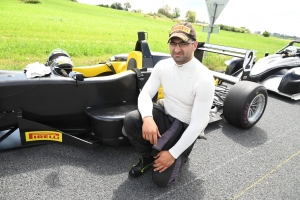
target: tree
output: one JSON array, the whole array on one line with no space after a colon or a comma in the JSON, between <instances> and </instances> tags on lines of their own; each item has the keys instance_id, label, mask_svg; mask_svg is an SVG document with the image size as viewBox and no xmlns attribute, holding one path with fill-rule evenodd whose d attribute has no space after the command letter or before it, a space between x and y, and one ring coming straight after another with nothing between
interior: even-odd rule
<instances>
[{"instance_id":1,"label":"tree","mask_svg":"<svg viewBox=\"0 0 300 200\"><path fill-rule=\"evenodd\" d=\"M240 30L241 33L251 33L251 31L245 27L241 27Z\"/></svg>"},{"instance_id":2,"label":"tree","mask_svg":"<svg viewBox=\"0 0 300 200\"><path fill-rule=\"evenodd\" d=\"M118 2L116 2L112 4L111 5L110 7L114 9L123 10L122 4Z\"/></svg>"},{"instance_id":3,"label":"tree","mask_svg":"<svg viewBox=\"0 0 300 200\"><path fill-rule=\"evenodd\" d=\"M173 18L173 16L174 15L170 14L170 11L171 9L169 5L165 5L164 7L160 8L159 8L157 13L160 14L161 14L167 17L168 18Z\"/></svg>"},{"instance_id":4,"label":"tree","mask_svg":"<svg viewBox=\"0 0 300 200\"><path fill-rule=\"evenodd\" d=\"M180 17L180 9L176 7L173 11L173 17L176 18Z\"/></svg>"},{"instance_id":5,"label":"tree","mask_svg":"<svg viewBox=\"0 0 300 200\"><path fill-rule=\"evenodd\" d=\"M192 11L187 11L186 16L186 20L189 22L194 23L196 20L196 12Z\"/></svg>"},{"instance_id":6,"label":"tree","mask_svg":"<svg viewBox=\"0 0 300 200\"><path fill-rule=\"evenodd\" d=\"M125 2L124 5L124 10L128 11L131 7L130 3L129 2Z\"/></svg>"},{"instance_id":7,"label":"tree","mask_svg":"<svg viewBox=\"0 0 300 200\"><path fill-rule=\"evenodd\" d=\"M270 36L270 32L266 31L264 31L262 35L265 37L269 37Z\"/></svg>"}]
</instances>

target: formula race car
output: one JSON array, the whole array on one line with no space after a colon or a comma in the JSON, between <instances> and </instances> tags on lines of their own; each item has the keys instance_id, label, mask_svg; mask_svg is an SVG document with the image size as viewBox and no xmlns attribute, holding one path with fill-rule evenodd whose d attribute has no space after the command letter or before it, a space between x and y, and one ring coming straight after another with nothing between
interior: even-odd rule
<instances>
[{"instance_id":1,"label":"formula race car","mask_svg":"<svg viewBox=\"0 0 300 200\"><path fill-rule=\"evenodd\" d=\"M155 64L163 59L169 58L170 54L151 52L146 39L147 33L138 31L138 39L134 50L128 54L118 54L112 57L106 62L92 66L74 67L71 59L67 52L60 49L53 50L45 64L37 63L28 64L24 71L0 71L0 149L7 149L17 147L51 143L55 142L85 148L93 148L100 145L104 145L116 147L130 144L127 137L122 134L123 121L125 114L137 108L137 98L141 89L149 77ZM213 72L216 84L214 101L210 111L209 123L220 120L224 117L231 124L237 127L247 129L255 125L263 115L267 102L267 92L264 86L253 82L243 81L234 82L233 77L221 73ZM195 57L202 61L203 52L213 50L208 44L201 43L195 53ZM153 102L163 98L163 88L159 88L157 95L153 98Z\"/></svg>"},{"instance_id":2,"label":"formula race car","mask_svg":"<svg viewBox=\"0 0 300 200\"><path fill-rule=\"evenodd\" d=\"M266 53L264 58L259 59L254 65L248 75L244 75L243 67L244 59L242 58L234 58L230 60L225 62L227 66L226 70L226 74L234 76L239 78L245 80L256 82L261 84L265 86L269 90L290 98L296 100L300 100L300 41L293 41L281 49L274 54L270 55Z\"/></svg>"}]
</instances>

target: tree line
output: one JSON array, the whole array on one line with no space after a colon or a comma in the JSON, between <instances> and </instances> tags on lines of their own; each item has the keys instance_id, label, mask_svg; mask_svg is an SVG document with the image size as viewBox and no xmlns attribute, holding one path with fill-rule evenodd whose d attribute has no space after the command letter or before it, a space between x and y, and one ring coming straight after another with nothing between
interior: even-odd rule
<instances>
[{"instance_id":1,"label":"tree line","mask_svg":"<svg viewBox=\"0 0 300 200\"><path fill-rule=\"evenodd\" d=\"M131 7L130 3L128 2L126 2L122 5L121 3L117 2L114 3L109 6L108 4L99 4L98 6L110 8L119 10L123 10L128 11Z\"/></svg>"},{"instance_id":2,"label":"tree line","mask_svg":"<svg viewBox=\"0 0 300 200\"><path fill-rule=\"evenodd\" d=\"M172 10L170 6L166 5L161 8L158 9L157 13L148 13L149 15L163 17L161 16L166 17L172 19L178 19L180 16L180 9L176 7ZM262 35L265 37L269 37L271 36L284 39L299 40L300 40L300 37L277 33L272 33L268 31L265 31L261 33L260 31L255 31L254 34L257 34ZM106 4L99 4L98 6L121 10L129 11L130 8L131 10L131 6L129 2L125 2L124 4L118 3L120 2L116 2L110 5ZM221 24L219 24L220 29L222 30L240 33L250 33L252 32L248 29L244 27L238 28L233 26L229 26ZM187 21L193 23L198 22L196 19L196 12L190 10L186 12L185 17L185 21ZM39 0L19 0L24 3L37 4L41 3L41 1ZM133 8L132 12L141 13L142 13L142 9L134 10ZM77 0L76 0L72 0L70 1L77 2Z\"/></svg>"},{"instance_id":3,"label":"tree line","mask_svg":"<svg viewBox=\"0 0 300 200\"><path fill-rule=\"evenodd\" d=\"M180 9L176 7L173 9L168 5L166 5L161 8L158 9L157 13L148 13L149 15L154 16L165 17L171 19L177 19L180 17L180 13L181 13ZM114 3L110 5L106 4L99 4L98 6L110 8L120 10L130 11L128 10L132 7L131 6L129 2L127 2L122 5L121 3L117 2ZM185 15L185 20L192 23L196 22L196 12L192 11L187 11ZM133 8L132 12L140 13L143 11L141 10L134 10Z\"/></svg>"},{"instance_id":4,"label":"tree line","mask_svg":"<svg viewBox=\"0 0 300 200\"><path fill-rule=\"evenodd\" d=\"M277 32L272 33L268 32L269 35L275 37L283 39L298 40L300 40L300 37L288 35L286 34L275 33ZM267 31L265 31L264 30L263 35L265 35ZM257 33L260 34L260 33L261 32Z\"/></svg>"},{"instance_id":5,"label":"tree line","mask_svg":"<svg viewBox=\"0 0 300 200\"><path fill-rule=\"evenodd\" d=\"M244 27L238 28L233 26L229 26L221 24L217 25L219 26L221 30L229 31L233 32L242 33L250 33L252 32L248 29Z\"/></svg>"}]
</instances>

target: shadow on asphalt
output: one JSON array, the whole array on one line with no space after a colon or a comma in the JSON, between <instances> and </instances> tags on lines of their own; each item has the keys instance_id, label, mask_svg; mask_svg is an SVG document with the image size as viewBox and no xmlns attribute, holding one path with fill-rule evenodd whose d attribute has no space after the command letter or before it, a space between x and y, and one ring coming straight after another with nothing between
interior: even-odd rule
<instances>
[{"instance_id":1,"label":"shadow on asphalt","mask_svg":"<svg viewBox=\"0 0 300 200\"><path fill-rule=\"evenodd\" d=\"M300 100L295 100L291 99L288 97L282 96L276 93L277 92L268 91L268 96L272 98L277 100L282 101L291 105L299 105L300 107Z\"/></svg>"},{"instance_id":2,"label":"shadow on asphalt","mask_svg":"<svg viewBox=\"0 0 300 200\"><path fill-rule=\"evenodd\" d=\"M182 196L186 196L186 199L195 199L195 194L199 200L204 199L205 191L202 186L204 183L204 181L200 179L197 179L195 175L189 170L189 161L183 166L178 178L177 183L168 187L160 187L155 184L152 180L152 173L149 169L143 176L136 178L128 177L128 179L123 182L118 188L114 190L112 199L116 200L121 199L164 199L162 200L169 199L178 199L178 192Z\"/></svg>"},{"instance_id":3,"label":"shadow on asphalt","mask_svg":"<svg viewBox=\"0 0 300 200\"><path fill-rule=\"evenodd\" d=\"M45 145L23 148L20 148L7 151L1 152L0 157L1 162L0 169L0 177L9 176L16 174L20 174L42 169L55 169L56 173L54 172L49 175L49 179L55 180L55 179L60 167L67 165L83 168L91 173L100 174L106 176L120 174L126 172L130 167L138 158L138 156L135 152L133 146L128 146L116 148L113 147L101 146L92 150L84 149L68 146L56 144L51 144ZM49 181L45 180L46 184Z\"/></svg>"},{"instance_id":4,"label":"shadow on asphalt","mask_svg":"<svg viewBox=\"0 0 300 200\"><path fill-rule=\"evenodd\" d=\"M44 179L44 183L50 188L56 189L63 187L62 179L66 177L64 166L72 166L74 170L79 169L83 169L92 173L100 178L104 176L112 177L124 174L127 176L129 168L136 162L139 157L132 146L128 146L116 148L103 146L90 150L56 144L50 144L26 148L21 148L3 152L0 155L1 164L0 167L0 178L8 176L12 176L18 174L29 174L38 170L43 170L47 169L47 174ZM197 199L203 199L204 192L202 188L203 180L197 178L195 174L189 170L189 160L183 167L176 184L172 186L164 188L158 187L153 183L151 170L147 171L144 175L138 178L133 178L129 177L124 179L121 184L113 191L113 199L170 199L170 195L174 195L178 190L189 195L197 193Z\"/></svg>"},{"instance_id":5,"label":"shadow on asphalt","mask_svg":"<svg viewBox=\"0 0 300 200\"><path fill-rule=\"evenodd\" d=\"M208 124L208 125L205 130L205 135L209 135L210 133L215 131L221 129L221 132L226 136L237 143L238 143L243 146L252 148L255 147L259 146L263 144L267 141L268 137L267 132L262 129L256 126L251 127L253 128L247 129L241 129L231 125L224 120L224 119L219 121Z\"/></svg>"},{"instance_id":6,"label":"shadow on asphalt","mask_svg":"<svg viewBox=\"0 0 300 200\"><path fill-rule=\"evenodd\" d=\"M224 123L222 129L222 133L232 140L241 145L246 147L253 148L259 146L263 144L268 140L268 136L266 132L262 129L256 126L251 127L253 128L247 129L241 129L233 126L227 123Z\"/></svg>"},{"instance_id":7,"label":"shadow on asphalt","mask_svg":"<svg viewBox=\"0 0 300 200\"><path fill-rule=\"evenodd\" d=\"M205 134L209 134L209 133L219 129L223 126L222 124L224 123L224 119L223 119L219 121L218 121L208 124L208 125L205 130L205 132L204 130Z\"/></svg>"}]
</instances>

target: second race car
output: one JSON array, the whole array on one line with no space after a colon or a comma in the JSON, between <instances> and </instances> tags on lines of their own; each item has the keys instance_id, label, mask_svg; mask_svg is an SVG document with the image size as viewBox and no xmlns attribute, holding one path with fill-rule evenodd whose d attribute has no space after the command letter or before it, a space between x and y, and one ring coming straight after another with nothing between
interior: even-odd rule
<instances>
[{"instance_id":1,"label":"second race car","mask_svg":"<svg viewBox=\"0 0 300 200\"><path fill-rule=\"evenodd\" d=\"M267 90L272 91L295 100L299 100L300 98L300 41L293 41L288 44L279 50L275 53L270 55L266 53L264 58L259 59L253 66L250 72L246 76L243 70L244 58L234 58L225 62L227 66L225 73L232 76L237 77L241 79L259 83L265 86Z\"/></svg>"}]
</instances>

